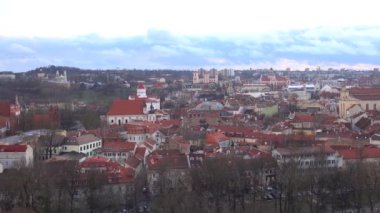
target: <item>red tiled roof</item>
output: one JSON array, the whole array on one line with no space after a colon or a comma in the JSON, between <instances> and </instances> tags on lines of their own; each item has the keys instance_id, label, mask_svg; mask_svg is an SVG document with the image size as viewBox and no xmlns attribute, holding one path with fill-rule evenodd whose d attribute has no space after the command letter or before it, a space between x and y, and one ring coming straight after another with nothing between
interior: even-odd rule
<instances>
[{"instance_id":1,"label":"red tiled roof","mask_svg":"<svg viewBox=\"0 0 380 213\"><path fill-rule=\"evenodd\" d=\"M349 89L349 94L355 98L359 99L360 100L380 100L380 88L353 88Z\"/></svg>"},{"instance_id":2,"label":"red tiled roof","mask_svg":"<svg viewBox=\"0 0 380 213\"><path fill-rule=\"evenodd\" d=\"M113 101L111 106L107 114L108 115L139 115L144 114L143 110L145 106L145 104L144 100L138 100L140 99L134 100L127 100L117 99Z\"/></svg>"},{"instance_id":3,"label":"red tiled roof","mask_svg":"<svg viewBox=\"0 0 380 213\"><path fill-rule=\"evenodd\" d=\"M365 147L363 148L352 148L337 150L339 153L345 160L367 158L380 158L380 148L372 147Z\"/></svg>"},{"instance_id":4,"label":"red tiled roof","mask_svg":"<svg viewBox=\"0 0 380 213\"><path fill-rule=\"evenodd\" d=\"M144 147L137 147L135 150L135 158L136 156L139 160L143 160L145 156L146 150L146 148Z\"/></svg>"},{"instance_id":5,"label":"red tiled roof","mask_svg":"<svg viewBox=\"0 0 380 213\"><path fill-rule=\"evenodd\" d=\"M232 126L222 126L218 125L220 126L212 126L219 130L229 135L232 134L232 135L237 134L241 134L243 135L248 134L253 132L253 129L244 127Z\"/></svg>"},{"instance_id":6,"label":"red tiled roof","mask_svg":"<svg viewBox=\"0 0 380 213\"><path fill-rule=\"evenodd\" d=\"M316 154L325 153L325 154L329 153L333 153L336 151L329 146L323 145L316 145L318 146L308 147L301 147L277 148L276 150L282 155L289 155Z\"/></svg>"},{"instance_id":7,"label":"red tiled roof","mask_svg":"<svg viewBox=\"0 0 380 213\"><path fill-rule=\"evenodd\" d=\"M149 122L142 122L140 123L129 123L124 125L124 129L130 134L137 134L148 133L152 133L160 129L160 125L155 123Z\"/></svg>"},{"instance_id":8,"label":"red tiled roof","mask_svg":"<svg viewBox=\"0 0 380 213\"><path fill-rule=\"evenodd\" d=\"M112 161L109 159L104 157L98 156L94 156L96 157L90 157L88 158L80 164L81 169L82 168L95 169L100 169L101 172L107 176L108 183L125 183L130 182L134 180L134 173L133 169L127 168L122 167L119 163ZM82 176L83 180L88 178L85 173Z\"/></svg>"},{"instance_id":9,"label":"red tiled roof","mask_svg":"<svg viewBox=\"0 0 380 213\"><path fill-rule=\"evenodd\" d=\"M110 159L105 157L99 156L94 156L96 157L91 157L87 158L81 163L81 167L89 167L93 166L100 167L98 166L103 165L104 167L105 163L106 163L110 161Z\"/></svg>"},{"instance_id":10,"label":"red tiled roof","mask_svg":"<svg viewBox=\"0 0 380 213\"><path fill-rule=\"evenodd\" d=\"M149 138L144 141L144 145L151 150L152 150L154 146L156 143L156 141L150 138Z\"/></svg>"},{"instance_id":11,"label":"red tiled roof","mask_svg":"<svg viewBox=\"0 0 380 213\"><path fill-rule=\"evenodd\" d=\"M380 132L380 124L377 123L377 124L370 125L367 129L366 127L366 133L372 134L376 132Z\"/></svg>"},{"instance_id":12,"label":"red tiled roof","mask_svg":"<svg viewBox=\"0 0 380 213\"><path fill-rule=\"evenodd\" d=\"M131 142L116 142L104 141L103 144L102 149L101 147L102 152L127 152L134 151L136 144L137 143Z\"/></svg>"},{"instance_id":13,"label":"red tiled roof","mask_svg":"<svg viewBox=\"0 0 380 213\"><path fill-rule=\"evenodd\" d=\"M149 170L154 169L152 170L159 169L185 169L189 168L187 157L185 154L181 154L178 150L163 150L161 151L155 151L150 154L147 158L147 166Z\"/></svg>"},{"instance_id":14,"label":"red tiled roof","mask_svg":"<svg viewBox=\"0 0 380 213\"><path fill-rule=\"evenodd\" d=\"M140 165L141 161L141 160L134 156L133 156L129 158L128 158L125 163L131 168L135 169Z\"/></svg>"},{"instance_id":15,"label":"red tiled roof","mask_svg":"<svg viewBox=\"0 0 380 213\"><path fill-rule=\"evenodd\" d=\"M25 152L27 149L27 145L0 145L0 152Z\"/></svg>"},{"instance_id":16,"label":"red tiled roof","mask_svg":"<svg viewBox=\"0 0 380 213\"><path fill-rule=\"evenodd\" d=\"M223 133L219 132L212 132L214 133L210 133L206 135L206 139L207 143L216 144L220 143L221 142L229 140L229 137L225 136Z\"/></svg>"},{"instance_id":17,"label":"red tiled roof","mask_svg":"<svg viewBox=\"0 0 380 213\"><path fill-rule=\"evenodd\" d=\"M8 101L0 101L0 115L9 117L11 114L11 103Z\"/></svg>"},{"instance_id":18,"label":"red tiled roof","mask_svg":"<svg viewBox=\"0 0 380 213\"><path fill-rule=\"evenodd\" d=\"M303 113L296 113L294 118L293 121L294 122L314 122L314 118L311 114Z\"/></svg>"},{"instance_id":19,"label":"red tiled roof","mask_svg":"<svg viewBox=\"0 0 380 213\"><path fill-rule=\"evenodd\" d=\"M181 120L173 119L169 120L162 120L158 122L161 126L165 127L170 126L179 126L181 124Z\"/></svg>"}]
</instances>

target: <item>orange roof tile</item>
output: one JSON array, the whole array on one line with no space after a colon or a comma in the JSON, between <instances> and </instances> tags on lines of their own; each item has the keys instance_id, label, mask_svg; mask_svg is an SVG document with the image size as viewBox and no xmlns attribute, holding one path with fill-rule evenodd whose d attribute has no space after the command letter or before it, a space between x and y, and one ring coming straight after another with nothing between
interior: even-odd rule
<instances>
[{"instance_id":1,"label":"orange roof tile","mask_svg":"<svg viewBox=\"0 0 380 213\"><path fill-rule=\"evenodd\" d=\"M113 101L111 106L107 114L108 115L139 115L144 114L143 110L145 106L145 102L142 100L127 100L117 99Z\"/></svg>"}]
</instances>

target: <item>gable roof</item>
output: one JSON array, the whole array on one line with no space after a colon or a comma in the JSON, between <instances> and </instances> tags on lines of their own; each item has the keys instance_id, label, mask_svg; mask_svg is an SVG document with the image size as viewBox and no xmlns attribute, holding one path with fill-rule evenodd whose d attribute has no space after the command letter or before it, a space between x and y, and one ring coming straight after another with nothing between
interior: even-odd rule
<instances>
[{"instance_id":1,"label":"gable roof","mask_svg":"<svg viewBox=\"0 0 380 213\"><path fill-rule=\"evenodd\" d=\"M127 100L117 99L113 101L109 110L107 114L108 116L117 115L139 115L144 114L144 111L143 110L145 106L145 101L140 99L132 100Z\"/></svg>"}]
</instances>

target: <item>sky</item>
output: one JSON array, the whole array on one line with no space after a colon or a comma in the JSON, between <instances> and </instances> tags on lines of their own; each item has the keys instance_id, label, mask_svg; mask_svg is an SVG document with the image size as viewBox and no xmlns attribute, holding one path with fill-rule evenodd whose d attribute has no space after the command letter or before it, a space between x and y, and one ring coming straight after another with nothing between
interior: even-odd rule
<instances>
[{"instance_id":1,"label":"sky","mask_svg":"<svg viewBox=\"0 0 380 213\"><path fill-rule=\"evenodd\" d=\"M250 68L303 69L307 67L369 69L380 66L380 14L377 10L380 3L375 0L266 0L260 1L228 0L141 0L135 1L119 0L0 0L0 70L25 71L38 67L52 65L61 65L95 69L133 68L142 69L182 69L221 68L245 69Z\"/></svg>"}]
</instances>

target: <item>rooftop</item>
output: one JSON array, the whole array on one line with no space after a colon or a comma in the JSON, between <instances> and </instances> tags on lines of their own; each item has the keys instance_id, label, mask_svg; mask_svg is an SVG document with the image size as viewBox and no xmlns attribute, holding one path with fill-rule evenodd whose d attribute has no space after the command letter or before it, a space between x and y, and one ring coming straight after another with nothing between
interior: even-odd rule
<instances>
[{"instance_id":1,"label":"rooftop","mask_svg":"<svg viewBox=\"0 0 380 213\"><path fill-rule=\"evenodd\" d=\"M143 110L145 106L145 101L140 99L132 100L127 100L117 99L113 101L109 110L107 114L108 116L117 115L139 115L144 114L144 111Z\"/></svg>"}]
</instances>

